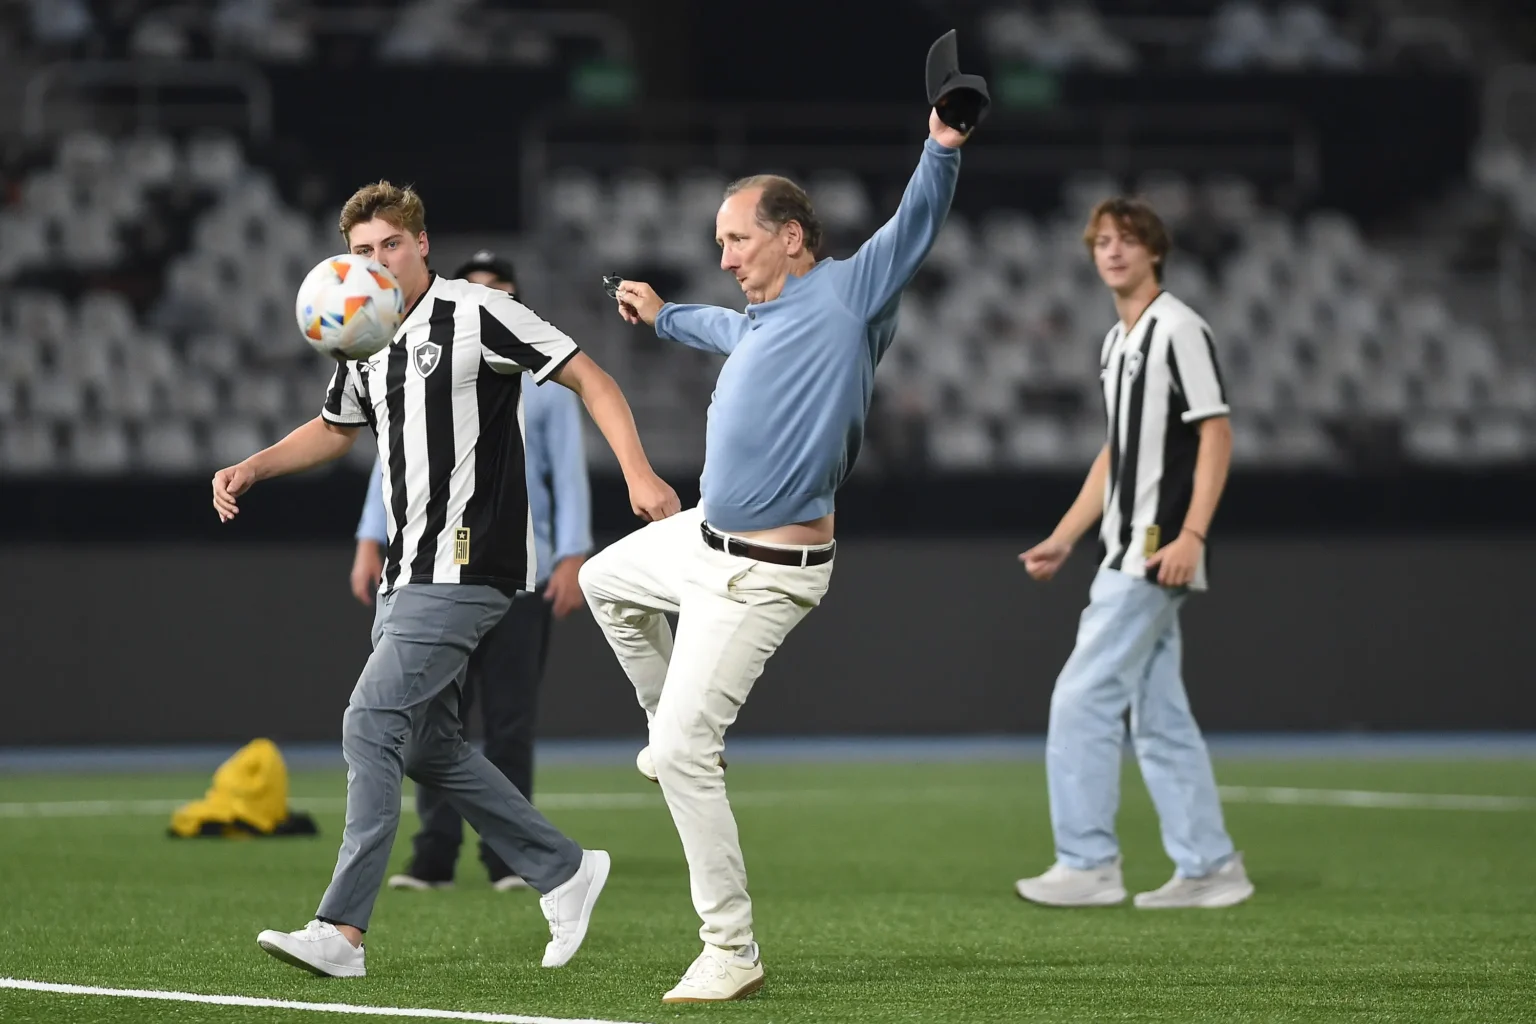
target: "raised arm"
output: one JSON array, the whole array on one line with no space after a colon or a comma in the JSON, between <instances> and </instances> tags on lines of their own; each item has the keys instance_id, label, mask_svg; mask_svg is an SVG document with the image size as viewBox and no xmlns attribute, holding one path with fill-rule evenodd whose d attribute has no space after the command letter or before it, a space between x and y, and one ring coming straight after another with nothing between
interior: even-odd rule
<instances>
[{"instance_id":1,"label":"raised arm","mask_svg":"<svg viewBox=\"0 0 1536 1024\"><path fill-rule=\"evenodd\" d=\"M716 306L664 302L648 283L635 281L624 281L619 286L616 294L620 315L631 324L643 322L654 327L658 336L703 351L726 355L733 351L746 328L746 318L743 313Z\"/></svg>"},{"instance_id":2,"label":"raised arm","mask_svg":"<svg viewBox=\"0 0 1536 1024\"><path fill-rule=\"evenodd\" d=\"M846 308L865 319L873 319L897 299L930 251L950 209L960 166L959 147L965 139L931 115L929 139L925 140L920 161L892 218L869 238L853 257L838 264L842 278L840 289Z\"/></svg>"}]
</instances>

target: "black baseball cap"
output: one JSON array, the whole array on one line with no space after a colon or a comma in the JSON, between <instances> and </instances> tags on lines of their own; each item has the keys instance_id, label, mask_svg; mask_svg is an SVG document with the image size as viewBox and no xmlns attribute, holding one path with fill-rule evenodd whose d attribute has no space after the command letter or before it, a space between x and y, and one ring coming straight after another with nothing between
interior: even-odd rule
<instances>
[{"instance_id":1,"label":"black baseball cap","mask_svg":"<svg viewBox=\"0 0 1536 1024\"><path fill-rule=\"evenodd\" d=\"M493 274L497 280L516 286L516 279L512 262L488 249L483 249L476 252L455 271L454 277L462 279L472 272L487 271Z\"/></svg>"}]
</instances>

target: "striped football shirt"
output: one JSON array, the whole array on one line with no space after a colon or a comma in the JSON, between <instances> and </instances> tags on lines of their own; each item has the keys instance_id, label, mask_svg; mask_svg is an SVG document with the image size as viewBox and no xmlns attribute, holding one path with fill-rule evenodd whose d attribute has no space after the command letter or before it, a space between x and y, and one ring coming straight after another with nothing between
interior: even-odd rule
<instances>
[{"instance_id":1,"label":"striped football shirt","mask_svg":"<svg viewBox=\"0 0 1536 1024\"><path fill-rule=\"evenodd\" d=\"M368 426L375 434L382 464L388 538L383 575L383 592L411 583L487 584L506 589L533 590L537 573L534 534L526 487L521 374L527 372L541 385L580 351L571 339L504 292L464 281L433 276L427 290L408 312L389 346L368 359L338 364L321 409L325 420L343 426Z\"/></svg>"},{"instance_id":2,"label":"striped football shirt","mask_svg":"<svg viewBox=\"0 0 1536 1024\"><path fill-rule=\"evenodd\" d=\"M1167 292L1161 292L1128 330L1118 323L1104 339L1100 363L1108 430L1109 464L1100 534L1103 551L1102 567L1145 577L1147 557L1179 535L1192 497L1201 420L1230 414L1210 328L1189 306ZM1191 589L1202 590L1208 586L1206 556L1203 549Z\"/></svg>"}]
</instances>

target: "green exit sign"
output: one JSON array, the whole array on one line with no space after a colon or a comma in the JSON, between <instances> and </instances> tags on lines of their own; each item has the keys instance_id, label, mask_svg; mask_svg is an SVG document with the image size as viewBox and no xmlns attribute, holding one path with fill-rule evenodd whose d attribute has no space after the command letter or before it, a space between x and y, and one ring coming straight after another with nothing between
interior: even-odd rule
<instances>
[{"instance_id":1,"label":"green exit sign","mask_svg":"<svg viewBox=\"0 0 1536 1024\"><path fill-rule=\"evenodd\" d=\"M638 85L634 69L625 63L606 60L589 60L578 65L573 69L571 79L571 94L578 103L591 106L620 106L630 104L638 93Z\"/></svg>"},{"instance_id":2,"label":"green exit sign","mask_svg":"<svg viewBox=\"0 0 1536 1024\"><path fill-rule=\"evenodd\" d=\"M1054 73L1025 65L1012 65L1003 68L996 77L996 82L990 90L995 101L1000 107L1018 109L1040 108L1053 106L1058 102L1060 91L1059 80Z\"/></svg>"}]
</instances>

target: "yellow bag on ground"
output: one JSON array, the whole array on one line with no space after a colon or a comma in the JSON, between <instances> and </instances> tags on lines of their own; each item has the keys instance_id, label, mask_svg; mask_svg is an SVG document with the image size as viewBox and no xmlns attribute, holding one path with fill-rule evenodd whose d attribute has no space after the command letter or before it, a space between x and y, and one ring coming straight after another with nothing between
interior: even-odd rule
<instances>
[{"instance_id":1,"label":"yellow bag on ground","mask_svg":"<svg viewBox=\"0 0 1536 1024\"><path fill-rule=\"evenodd\" d=\"M173 812L169 832L172 837L201 837L311 835L318 833L313 820L303 812L291 812L287 806L288 780L286 766L278 749L272 741L263 738L251 741L221 765L214 774L212 786L203 799L186 804Z\"/></svg>"}]
</instances>

